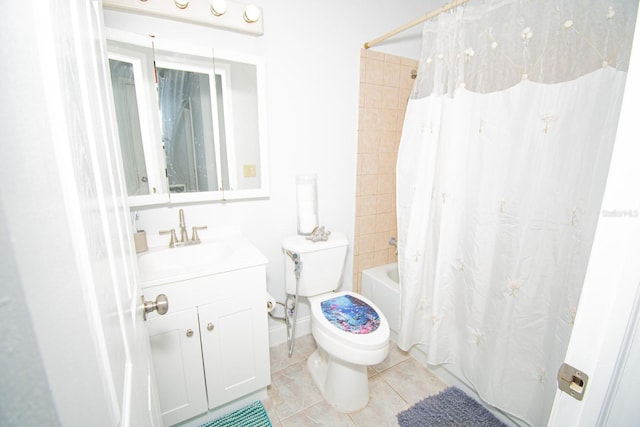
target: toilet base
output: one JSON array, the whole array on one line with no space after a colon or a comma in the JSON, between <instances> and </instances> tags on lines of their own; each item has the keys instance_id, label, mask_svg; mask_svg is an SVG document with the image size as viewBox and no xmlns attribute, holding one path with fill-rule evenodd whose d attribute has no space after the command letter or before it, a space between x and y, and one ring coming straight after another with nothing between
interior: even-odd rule
<instances>
[{"instance_id":1,"label":"toilet base","mask_svg":"<svg viewBox=\"0 0 640 427\"><path fill-rule=\"evenodd\" d=\"M308 359L307 365L313 379L326 401L337 411L343 413L354 412L365 407L368 403L369 397L367 366L363 365L357 365L341 360L330 355L319 347Z\"/></svg>"}]
</instances>

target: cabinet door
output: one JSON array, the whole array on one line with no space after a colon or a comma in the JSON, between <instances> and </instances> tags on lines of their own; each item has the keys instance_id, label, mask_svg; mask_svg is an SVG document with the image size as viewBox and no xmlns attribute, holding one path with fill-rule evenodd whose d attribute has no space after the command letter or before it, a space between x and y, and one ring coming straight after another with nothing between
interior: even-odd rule
<instances>
[{"instance_id":1,"label":"cabinet door","mask_svg":"<svg viewBox=\"0 0 640 427\"><path fill-rule=\"evenodd\" d=\"M162 416L165 425L171 425L207 411L207 402L205 387L197 309L193 308L152 318L147 321L152 357L156 378Z\"/></svg>"},{"instance_id":2,"label":"cabinet door","mask_svg":"<svg viewBox=\"0 0 640 427\"><path fill-rule=\"evenodd\" d=\"M210 410L214 408L266 386L270 383L270 373L268 345L267 315L264 298L255 298L237 297L198 307L202 337L202 346L207 390Z\"/></svg>"}]
</instances>

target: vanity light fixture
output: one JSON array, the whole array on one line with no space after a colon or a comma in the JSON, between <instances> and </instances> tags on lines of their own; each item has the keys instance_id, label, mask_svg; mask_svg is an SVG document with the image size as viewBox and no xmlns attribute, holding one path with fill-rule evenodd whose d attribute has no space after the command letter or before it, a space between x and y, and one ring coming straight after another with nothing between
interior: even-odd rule
<instances>
[{"instance_id":1,"label":"vanity light fixture","mask_svg":"<svg viewBox=\"0 0 640 427\"><path fill-rule=\"evenodd\" d=\"M133 13L140 13L188 22L220 29L239 32L251 35L259 36L264 33L264 20L262 8L254 4L245 3L241 0L101 0L105 9L115 9Z\"/></svg>"},{"instance_id":2,"label":"vanity light fixture","mask_svg":"<svg viewBox=\"0 0 640 427\"><path fill-rule=\"evenodd\" d=\"M189 4L189 0L174 0L175 5L179 8L181 9L185 9Z\"/></svg>"},{"instance_id":3,"label":"vanity light fixture","mask_svg":"<svg viewBox=\"0 0 640 427\"><path fill-rule=\"evenodd\" d=\"M227 10L227 4L226 0L211 0L210 5L210 9L212 14L216 16L220 16L224 14Z\"/></svg>"},{"instance_id":4,"label":"vanity light fixture","mask_svg":"<svg viewBox=\"0 0 640 427\"><path fill-rule=\"evenodd\" d=\"M252 23L257 22L260 18L260 9L256 6L252 4L249 4L245 9L243 17L246 22L248 23Z\"/></svg>"}]
</instances>

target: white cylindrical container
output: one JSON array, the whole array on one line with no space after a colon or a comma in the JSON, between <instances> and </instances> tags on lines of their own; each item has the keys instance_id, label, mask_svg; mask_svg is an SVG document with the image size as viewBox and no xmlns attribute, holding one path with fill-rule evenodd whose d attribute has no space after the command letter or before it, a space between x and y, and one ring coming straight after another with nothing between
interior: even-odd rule
<instances>
[{"instance_id":1,"label":"white cylindrical container","mask_svg":"<svg viewBox=\"0 0 640 427\"><path fill-rule=\"evenodd\" d=\"M297 186L297 209L298 221L297 228L299 234L306 235L311 234L314 228L318 226L317 188L317 177L315 173L308 175L298 175L296 180Z\"/></svg>"}]
</instances>

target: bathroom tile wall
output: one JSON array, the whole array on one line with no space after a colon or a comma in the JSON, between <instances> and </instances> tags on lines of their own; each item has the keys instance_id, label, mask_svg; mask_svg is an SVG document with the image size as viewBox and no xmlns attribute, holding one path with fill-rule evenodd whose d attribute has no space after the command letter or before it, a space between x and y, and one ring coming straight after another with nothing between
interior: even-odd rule
<instances>
[{"instance_id":1,"label":"bathroom tile wall","mask_svg":"<svg viewBox=\"0 0 640 427\"><path fill-rule=\"evenodd\" d=\"M361 286L361 270L397 261L396 248L389 245L389 239L397 234L395 187L395 171L397 154L406 107L414 81L411 77L412 70L417 70L418 61L380 52L362 49L360 57L360 77L356 196L355 240L354 251L354 290L359 291Z\"/></svg>"}]
</instances>

